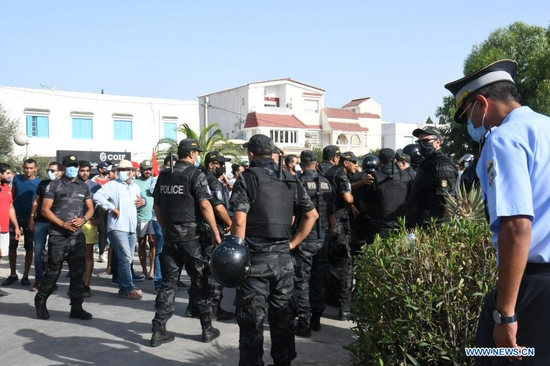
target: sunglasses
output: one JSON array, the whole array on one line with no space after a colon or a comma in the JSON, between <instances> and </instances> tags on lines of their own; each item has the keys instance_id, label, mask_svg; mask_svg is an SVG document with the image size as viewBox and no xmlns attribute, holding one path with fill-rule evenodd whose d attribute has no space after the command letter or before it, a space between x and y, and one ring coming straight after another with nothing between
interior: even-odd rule
<instances>
[{"instance_id":1,"label":"sunglasses","mask_svg":"<svg viewBox=\"0 0 550 366\"><path fill-rule=\"evenodd\" d=\"M426 139L421 139L416 141L416 144L421 144L425 143L428 144L432 142L433 141L437 140L437 138L424 138Z\"/></svg>"},{"instance_id":2,"label":"sunglasses","mask_svg":"<svg viewBox=\"0 0 550 366\"><path fill-rule=\"evenodd\" d=\"M46 169L46 172L54 173L59 171L58 170L52 169Z\"/></svg>"}]
</instances>

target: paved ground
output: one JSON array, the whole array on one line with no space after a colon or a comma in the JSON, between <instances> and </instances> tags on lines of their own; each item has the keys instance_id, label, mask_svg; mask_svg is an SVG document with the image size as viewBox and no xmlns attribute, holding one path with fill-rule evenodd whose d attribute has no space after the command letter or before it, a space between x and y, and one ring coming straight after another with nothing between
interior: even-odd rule
<instances>
[{"instance_id":1,"label":"paved ground","mask_svg":"<svg viewBox=\"0 0 550 366\"><path fill-rule=\"evenodd\" d=\"M33 302L35 294L18 282L8 287L1 287L11 295L0 298L0 365L133 365L238 365L238 327L235 321L213 323L221 330L221 337L209 344L203 344L200 340L200 320L182 317L188 302L187 290L178 290L176 314L168 323L168 330L176 334L176 341L156 348L149 347L151 332L151 320L154 314L154 286L152 281L143 281L137 285L144 291L144 298L140 301L117 298L117 287L110 284L111 278L97 278L96 274L105 270L106 264L95 262L94 276L92 280L92 297L85 300L84 308L93 314L94 319L87 321L69 319L68 280L65 267L58 284L60 288L48 300L50 320L40 320L36 318ZM341 347L352 342L353 334L349 328L354 324L336 320L337 308L328 307L322 322L322 330L308 339L296 337L298 357L292 365L350 365L349 354ZM269 329L266 318L265 332L264 359L266 365L271 362ZM234 290L226 288L223 306L227 311L233 309ZM6 252L0 264L0 283L10 274ZM19 248L17 271L21 279L24 251ZM35 271L31 267L31 283ZM136 261L134 268L141 268Z\"/></svg>"}]
</instances>

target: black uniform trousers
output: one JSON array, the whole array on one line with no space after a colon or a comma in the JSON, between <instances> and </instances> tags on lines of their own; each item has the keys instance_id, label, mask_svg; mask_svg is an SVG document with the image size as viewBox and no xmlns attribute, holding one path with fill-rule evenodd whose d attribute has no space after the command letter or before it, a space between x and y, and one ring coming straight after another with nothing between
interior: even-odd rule
<instances>
[{"instance_id":1,"label":"black uniform trousers","mask_svg":"<svg viewBox=\"0 0 550 366\"><path fill-rule=\"evenodd\" d=\"M294 266L294 284L298 307L298 316L301 321L305 321L306 325L310 323L312 313L321 316L325 309L325 294L329 279L328 260L327 253L330 234L327 232L321 234L321 238L318 238L317 232L314 228L308 236L292 253L295 261Z\"/></svg>"},{"instance_id":2,"label":"black uniform trousers","mask_svg":"<svg viewBox=\"0 0 550 366\"><path fill-rule=\"evenodd\" d=\"M69 268L70 279L69 296L71 300L71 307L76 308L81 307L83 302L84 280L84 275L86 267L85 257L86 247L85 234L82 232L76 235L70 235L66 236L58 235L49 235L47 254L47 263L44 264L45 273L39 290L35 298L35 303L45 304L48 298L53 292L56 284L61 272L64 260L67 260Z\"/></svg>"},{"instance_id":3,"label":"black uniform trousers","mask_svg":"<svg viewBox=\"0 0 550 366\"><path fill-rule=\"evenodd\" d=\"M344 214L336 217L334 233L335 233L335 237L329 245L337 248L340 257L343 253L347 253L347 258L339 262L337 265L329 264L330 273L333 277L331 283L334 281L337 298L339 305L341 311L350 311L351 294L353 283L353 269L350 244L350 226L348 212ZM332 250L329 246L329 251Z\"/></svg>"},{"instance_id":4,"label":"black uniform trousers","mask_svg":"<svg viewBox=\"0 0 550 366\"><path fill-rule=\"evenodd\" d=\"M286 252L251 253L251 268L250 273L245 280L236 290L236 318L240 331L239 336L240 366L263 366L263 327L266 311L268 307L268 319L272 344L270 354L276 364L290 363L297 355L295 347L294 321L296 309L293 280L294 268L287 241Z\"/></svg>"},{"instance_id":5,"label":"black uniform trousers","mask_svg":"<svg viewBox=\"0 0 550 366\"><path fill-rule=\"evenodd\" d=\"M165 330L167 321L171 318L175 310L175 301L179 276L184 264L191 281L189 292L189 298L194 301L193 306L197 309L201 316L210 316L211 312L211 299L207 273L205 267L208 265L206 261L198 239L187 241L181 241L177 242L169 241L165 241L163 245L163 249L159 256L161 266L162 278L162 284L155 301L155 316L152 322L153 326L153 331Z\"/></svg>"},{"instance_id":6,"label":"black uniform trousers","mask_svg":"<svg viewBox=\"0 0 550 366\"><path fill-rule=\"evenodd\" d=\"M517 344L524 347L535 347L535 357L523 357L522 361L509 362L505 357L477 357L476 365L481 366L510 365L514 364L523 365L550 365L550 339L548 335L550 331L550 264L540 264L528 263L526 270L521 282L516 305L516 312L518 321ZM475 347L495 347L493 336L493 331L495 324L492 315L494 309L496 309L495 302L496 290L492 290L485 296L479 320L475 343Z\"/></svg>"}]
</instances>

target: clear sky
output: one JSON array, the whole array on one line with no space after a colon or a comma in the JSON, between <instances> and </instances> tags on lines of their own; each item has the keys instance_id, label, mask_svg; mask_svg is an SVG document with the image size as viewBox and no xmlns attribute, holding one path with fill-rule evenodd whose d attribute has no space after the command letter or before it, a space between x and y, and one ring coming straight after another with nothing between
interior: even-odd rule
<instances>
[{"instance_id":1,"label":"clear sky","mask_svg":"<svg viewBox=\"0 0 550 366\"><path fill-rule=\"evenodd\" d=\"M382 116L384 121L423 123L430 115L435 122L435 111L447 93L442 85L463 75L463 62L474 44L480 44L495 29L520 21L548 28L550 21L550 0L492 1L366 1L238 1L188 0L78 1L14 1L2 0L0 4L0 86L36 88L57 85L57 90L99 92L103 89L110 94L196 100L197 96L259 81L288 77L326 90L325 107L341 107L352 99L370 96L382 105Z\"/></svg>"}]
</instances>

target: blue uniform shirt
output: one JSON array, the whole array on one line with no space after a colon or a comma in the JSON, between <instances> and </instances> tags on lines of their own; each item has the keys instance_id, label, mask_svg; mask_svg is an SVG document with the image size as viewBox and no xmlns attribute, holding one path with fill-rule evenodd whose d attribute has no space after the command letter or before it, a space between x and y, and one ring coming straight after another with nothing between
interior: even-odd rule
<instances>
[{"instance_id":1,"label":"blue uniform shirt","mask_svg":"<svg viewBox=\"0 0 550 366\"><path fill-rule=\"evenodd\" d=\"M527 107L521 107L514 110L507 116L499 127L492 130L487 136L477 168L477 172L487 205L493 242L498 252L498 231L500 227L500 217L523 215L530 217L532 224L532 238L528 258L529 262L550 263L550 187L548 165L550 158L550 117L536 113Z\"/></svg>"}]
</instances>

